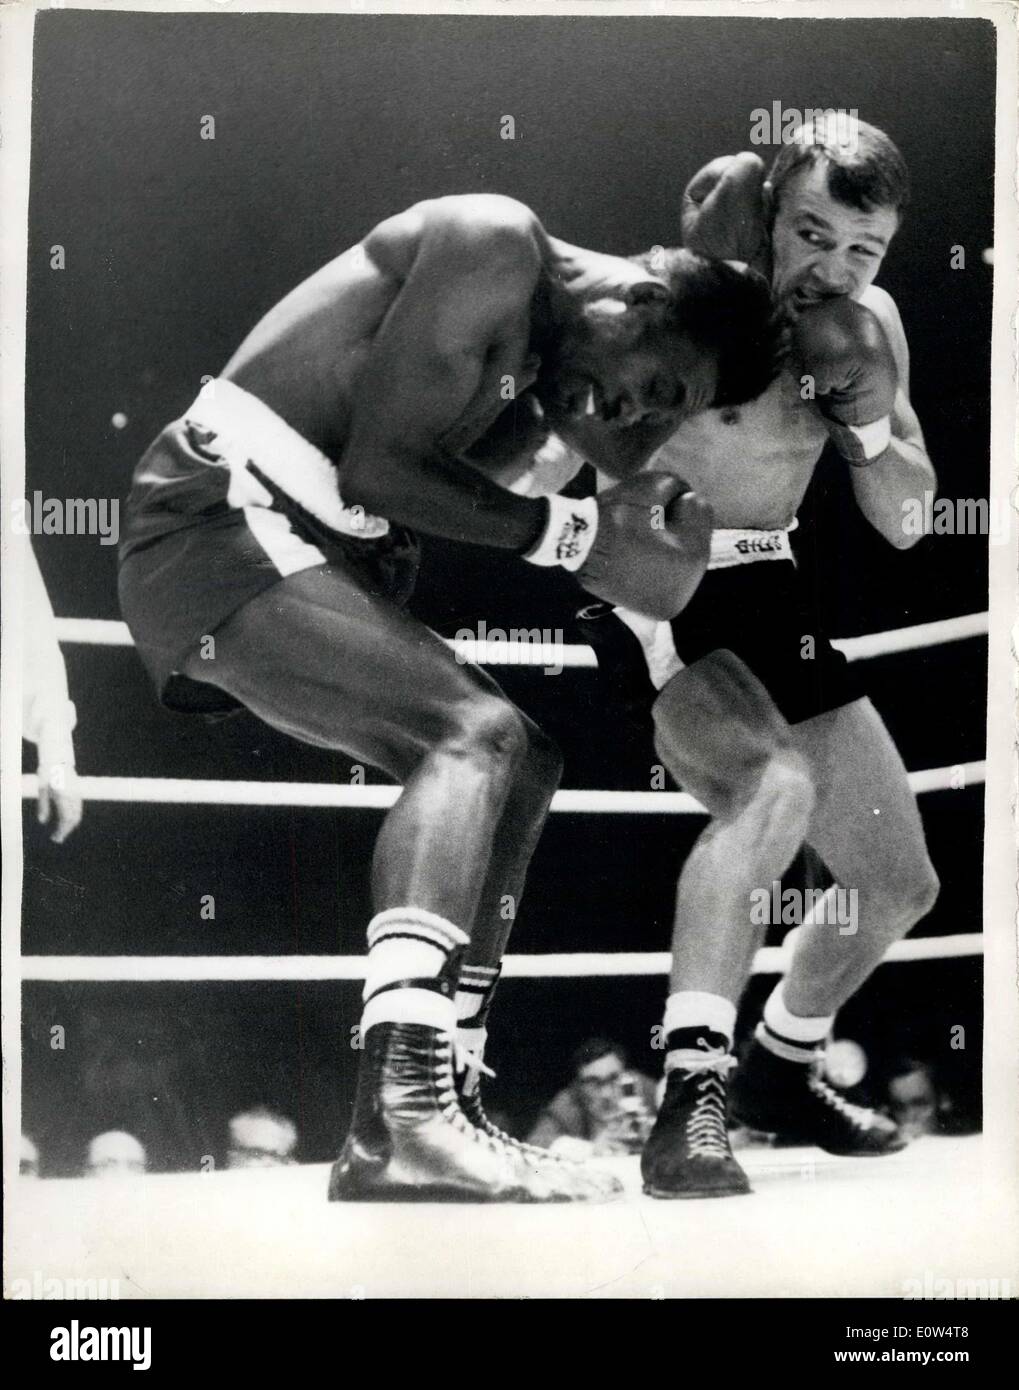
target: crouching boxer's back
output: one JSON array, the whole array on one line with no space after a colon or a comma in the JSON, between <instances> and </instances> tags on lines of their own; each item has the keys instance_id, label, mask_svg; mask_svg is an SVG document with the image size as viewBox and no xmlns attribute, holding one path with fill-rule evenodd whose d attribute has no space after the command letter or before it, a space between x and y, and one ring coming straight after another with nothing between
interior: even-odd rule
<instances>
[{"instance_id":1,"label":"crouching boxer's back","mask_svg":"<svg viewBox=\"0 0 1019 1390\"><path fill-rule=\"evenodd\" d=\"M406 609L417 569L416 531L514 551L531 564L565 567L591 594L664 619L680 610L698 585L708 554L711 514L679 478L651 473L629 478L685 416L728 394L762 389L768 374L742 371L738 343L771 335L769 294L758 279L687 256L667 281L642 264L572 248L549 237L531 211L509 199L483 195L433 200L387 221L292 292L257 325L222 372L156 440L136 470L121 553L121 606L162 699L176 707L207 710L240 704L284 733L376 765L404 786L383 825L374 856L359 1094L354 1122L330 1188L334 1198L436 1197L536 1201L602 1197L613 1184L534 1154L493 1132L462 1069L454 1092L451 1044L459 1017L475 1051L507 934L501 904L520 900L525 872L559 777L559 753L481 669L463 664ZM519 496L486 476L515 434L525 462L552 430L622 481L595 500Z\"/></svg>"}]
</instances>

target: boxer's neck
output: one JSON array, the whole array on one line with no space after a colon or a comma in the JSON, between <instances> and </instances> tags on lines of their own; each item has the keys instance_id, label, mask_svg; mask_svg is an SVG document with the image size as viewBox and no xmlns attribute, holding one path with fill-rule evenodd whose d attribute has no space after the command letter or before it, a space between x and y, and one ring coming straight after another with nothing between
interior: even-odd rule
<instances>
[{"instance_id":1,"label":"boxer's neck","mask_svg":"<svg viewBox=\"0 0 1019 1390\"><path fill-rule=\"evenodd\" d=\"M579 248L549 236L545 271L550 311L565 318L576 315L583 304L595 300L622 296L631 286L647 282L651 278L646 268L620 257Z\"/></svg>"}]
</instances>

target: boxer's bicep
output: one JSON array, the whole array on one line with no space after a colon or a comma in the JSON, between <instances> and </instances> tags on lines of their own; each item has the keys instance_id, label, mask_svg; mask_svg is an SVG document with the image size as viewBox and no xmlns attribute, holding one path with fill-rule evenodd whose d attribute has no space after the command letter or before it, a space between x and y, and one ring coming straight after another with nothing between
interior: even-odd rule
<instances>
[{"instance_id":1,"label":"boxer's bicep","mask_svg":"<svg viewBox=\"0 0 1019 1390\"><path fill-rule=\"evenodd\" d=\"M876 286L870 286L861 301L875 314L889 342L898 372L898 387L891 421L893 437L903 443L916 447L926 454L926 448L920 421L910 401L910 360L908 344L899 311L892 297L885 291Z\"/></svg>"}]
</instances>

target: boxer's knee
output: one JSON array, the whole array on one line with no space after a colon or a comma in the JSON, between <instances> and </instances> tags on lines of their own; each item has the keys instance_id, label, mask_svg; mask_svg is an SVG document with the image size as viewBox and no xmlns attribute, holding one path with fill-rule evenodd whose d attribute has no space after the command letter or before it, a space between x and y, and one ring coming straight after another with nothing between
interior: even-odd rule
<instances>
[{"instance_id":1,"label":"boxer's knee","mask_svg":"<svg viewBox=\"0 0 1019 1390\"><path fill-rule=\"evenodd\" d=\"M930 913L935 907L939 897L941 888L940 879L932 863L926 856L922 875L915 885L912 908L916 915L914 920L919 920Z\"/></svg>"},{"instance_id":2,"label":"boxer's knee","mask_svg":"<svg viewBox=\"0 0 1019 1390\"><path fill-rule=\"evenodd\" d=\"M484 766L495 775L514 776L528 760L533 743L526 718L510 702L488 694L483 694L462 703L457 708L451 729L440 745L440 751L478 767Z\"/></svg>"},{"instance_id":3,"label":"boxer's knee","mask_svg":"<svg viewBox=\"0 0 1019 1390\"><path fill-rule=\"evenodd\" d=\"M887 873L874 877L873 881L862 889L862 913L875 922L886 923L893 935L902 935L934 909L940 892L940 881L936 871L925 851L920 851L905 864L900 861Z\"/></svg>"},{"instance_id":4,"label":"boxer's knee","mask_svg":"<svg viewBox=\"0 0 1019 1390\"><path fill-rule=\"evenodd\" d=\"M790 748L776 748L763 766L750 805L762 821L761 834L766 838L781 837L801 841L805 838L815 803L815 787L808 761L797 750Z\"/></svg>"}]
</instances>

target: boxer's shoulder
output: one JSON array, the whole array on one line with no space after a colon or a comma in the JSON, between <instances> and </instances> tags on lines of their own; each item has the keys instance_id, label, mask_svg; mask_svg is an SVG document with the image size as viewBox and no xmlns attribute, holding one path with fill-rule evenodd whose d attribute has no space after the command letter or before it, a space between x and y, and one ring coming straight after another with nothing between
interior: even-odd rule
<instances>
[{"instance_id":1,"label":"boxer's shoulder","mask_svg":"<svg viewBox=\"0 0 1019 1390\"><path fill-rule=\"evenodd\" d=\"M862 294L859 301L863 306L871 311L883 329L891 347L901 375L908 360L908 347L904 328L899 310L892 296L884 289L872 284Z\"/></svg>"},{"instance_id":2,"label":"boxer's shoulder","mask_svg":"<svg viewBox=\"0 0 1019 1390\"><path fill-rule=\"evenodd\" d=\"M870 310L886 330L902 332L901 316L893 298L886 290L873 284L865 289L858 302L864 307Z\"/></svg>"},{"instance_id":3,"label":"boxer's shoulder","mask_svg":"<svg viewBox=\"0 0 1019 1390\"><path fill-rule=\"evenodd\" d=\"M427 246L431 257L448 258L451 265L463 267L481 257L488 263L538 265L542 227L535 214L519 200L496 194L463 194L445 196L423 201L381 223L365 238L364 245L370 256L384 268L405 273L414 263L423 247Z\"/></svg>"},{"instance_id":4,"label":"boxer's shoulder","mask_svg":"<svg viewBox=\"0 0 1019 1390\"><path fill-rule=\"evenodd\" d=\"M506 195L486 193L441 196L419 205L424 211L423 215L439 224L459 231L463 234L480 236L531 235L540 225L536 214L522 202Z\"/></svg>"}]
</instances>

